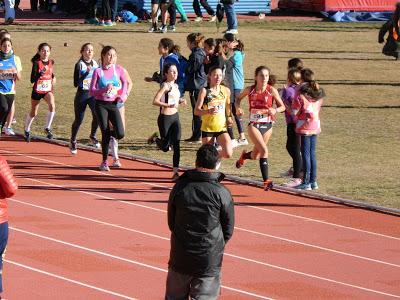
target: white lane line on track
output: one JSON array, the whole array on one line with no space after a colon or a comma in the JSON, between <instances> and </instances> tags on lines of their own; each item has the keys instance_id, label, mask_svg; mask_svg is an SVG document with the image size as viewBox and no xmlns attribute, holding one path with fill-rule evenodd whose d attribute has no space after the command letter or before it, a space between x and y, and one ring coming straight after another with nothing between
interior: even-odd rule
<instances>
[{"instance_id":1,"label":"white lane line on track","mask_svg":"<svg viewBox=\"0 0 400 300\"><path fill-rule=\"evenodd\" d=\"M9 229L21 233L43 239L61 244L88 252L107 257L113 259L136 265L154 270L163 272L167 274L167 270L162 268L143 263L133 260L111 254L82 246L72 243L42 235L21 229L11 226L10 225ZM262 299L273 299L268 297L249 292L243 290L221 285L222 288L246 295L251 296Z\"/></svg>"},{"instance_id":2,"label":"white lane line on track","mask_svg":"<svg viewBox=\"0 0 400 300\"><path fill-rule=\"evenodd\" d=\"M400 298L400 296L394 295L379 291L355 285L350 284L319 276L295 270L286 268L279 266L259 261L243 257L228 253L226 253L223 255L237 259L242 260L256 264L269 267L283 271L285 271L308 277L346 286L380 294L388 295ZM73 217L90 221L104 225L106 225L138 233L144 234L148 236L159 238L165 240L169 240L169 238L164 237L135 230L117 225L101 221L72 214L41 206L28 203L19 200L13 199L9 199L18 203L46 210Z\"/></svg>"},{"instance_id":3,"label":"white lane line on track","mask_svg":"<svg viewBox=\"0 0 400 300\"><path fill-rule=\"evenodd\" d=\"M286 242L313 248L337 254L351 257L363 260L395 267L400 268L400 265L393 263L380 260L363 256L341 251L329 248L307 243L278 236L268 234L240 227L235 226L234 228L237 230L261 236L279 240ZM80 193L88 194L92 196L99 197L105 197L98 194L85 192L78 189L75 189L38 180L29 178L23 178L26 180L37 182L46 186L52 186ZM111 197L107 197L107 199L117 201L136 206L143 208L148 208L153 210L154 208L144 205L122 201ZM167 214L167 210L158 209L156 210ZM25 201L24 204L28 204ZM137 233L141 233L138 230ZM158 237L156 234L154 237Z\"/></svg>"},{"instance_id":4,"label":"white lane line on track","mask_svg":"<svg viewBox=\"0 0 400 300\"><path fill-rule=\"evenodd\" d=\"M378 233L351 227L325 221L306 217L301 216L269 209L248 205L243 207L247 207L264 211L277 214L300 219L326 225L359 232L367 234L396 240L400 241L400 237L397 237ZM127 181L132 181L131 179L119 176L116 176L110 173L103 172L84 168L77 166L66 164L51 160L44 159L28 155L26 155L5 150L0 150L0 152L6 153L14 155L19 156L30 158L34 160L44 161L50 163L74 168L106 176L110 176L116 178ZM168 190L172 188L161 185L145 182L140 182L140 183L151 186L162 188ZM127 204L132 204L131 202Z\"/></svg>"},{"instance_id":5,"label":"white lane line on track","mask_svg":"<svg viewBox=\"0 0 400 300\"><path fill-rule=\"evenodd\" d=\"M57 275L53 273L47 272L43 270L39 269L23 264L13 261L14 260L5 259L4 261L9 264L33 271L42 274L59 279L65 281L75 284L101 292L118 297L123 299L136 300L136 298L135 298L118 293L108 290L104 289L75 280L67 278L63 276Z\"/></svg>"}]
</instances>

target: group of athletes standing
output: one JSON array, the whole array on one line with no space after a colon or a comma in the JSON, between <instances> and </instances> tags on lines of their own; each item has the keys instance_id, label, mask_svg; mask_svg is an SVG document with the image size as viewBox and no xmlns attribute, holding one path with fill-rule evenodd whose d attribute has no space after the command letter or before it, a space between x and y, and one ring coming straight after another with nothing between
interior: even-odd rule
<instances>
[{"instance_id":1,"label":"group of athletes standing","mask_svg":"<svg viewBox=\"0 0 400 300\"><path fill-rule=\"evenodd\" d=\"M187 60L180 53L180 47L174 44L171 39L162 38L157 46L160 56L160 71L144 79L149 82L156 81L159 87L152 104L160 107L158 120L159 136L156 132L148 140L149 144L155 142L160 150L166 151L173 150L173 181L179 177L181 126L179 119L178 108L180 104L187 104L183 94L188 91L193 113L192 128L192 136L184 141L191 143L213 144L217 147L221 159L232 157L234 147L249 144L244 134L242 100L247 97L249 102L249 122L247 128L248 135L254 146L250 152L243 151L236 163L237 168L242 167L246 160L258 160L266 191L272 186L268 171L268 142L271 136L276 114L286 110L286 119L288 126L287 150L293 159L293 179L286 186L309 190L318 188L316 180L316 160L315 151L316 137L320 132L319 114L324 93L315 81L313 71L303 68L302 63L299 59L289 60L288 83L279 92L274 86L276 79L265 65L257 67L254 74L254 84L245 88L243 67L244 53L244 45L235 35L228 33L221 39L206 38L200 33L192 33L187 36L187 46L192 52ZM94 53L92 44L86 42L81 48L81 56L74 68L74 84L77 90L74 102L75 119L71 127L70 152L77 155L77 134L84 117L85 111L88 105L93 116L90 137L91 143L96 147L101 147L96 137L97 126L101 129L102 137L101 141L102 159L99 170L109 171L108 156L110 147L113 157L112 167L122 167L118 155L118 140L124 138L125 124L125 102L132 88L132 81L127 71L117 63L117 51L112 45L103 47L99 63L93 59ZM31 99L31 109L26 118L24 137L29 142L31 137L30 130L33 121L38 111L40 100L44 99L48 105L45 128L46 138L53 138L51 127L55 113L54 88L56 81L53 69L54 61L50 58L51 48L48 43L41 43L32 61L31 81L33 85ZM7 134L13 134L11 127L13 116L15 81L20 79L22 70L19 58L13 54L11 39L8 32L0 32L1 51L0 82L0 116L1 126ZM238 126L239 138L235 140L232 129L234 122Z\"/></svg>"}]
</instances>

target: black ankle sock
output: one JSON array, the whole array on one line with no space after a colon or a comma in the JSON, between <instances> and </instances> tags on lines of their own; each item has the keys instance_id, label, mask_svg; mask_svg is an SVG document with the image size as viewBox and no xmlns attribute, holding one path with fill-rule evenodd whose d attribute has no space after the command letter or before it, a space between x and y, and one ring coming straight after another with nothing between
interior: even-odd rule
<instances>
[{"instance_id":1,"label":"black ankle sock","mask_svg":"<svg viewBox=\"0 0 400 300\"><path fill-rule=\"evenodd\" d=\"M268 158L260 158L259 162L260 166L261 173L264 181L268 179Z\"/></svg>"},{"instance_id":2,"label":"black ankle sock","mask_svg":"<svg viewBox=\"0 0 400 300\"><path fill-rule=\"evenodd\" d=\"M245 153L244 157L243 155L244 159L251 159L251 155L252 151Z\"/></svg>"}]
</instances>

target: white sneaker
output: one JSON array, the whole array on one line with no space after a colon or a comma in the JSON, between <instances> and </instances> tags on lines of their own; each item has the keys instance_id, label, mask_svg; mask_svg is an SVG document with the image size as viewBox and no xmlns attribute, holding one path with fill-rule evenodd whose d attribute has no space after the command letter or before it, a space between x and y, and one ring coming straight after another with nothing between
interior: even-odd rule
<instances>
[{"instance_id":1,"label":"white sneaker","mask_svg":"<svg viewBox=\"0 0 400 300\"><path fill-rule=\"evenodd\" d=\"M245 146L249 144L247 139L246 138L242 139L238 138L237 140L238 146Z\"/></svg>"},{"instance_id":2,"label":"white sneaker","mask_svg":"<svg viewBox=\"0 0 400 300\"><path fill-rule=\"evenodd\" d=\"M5 135L11 136L15 136L15 133L12 128L9 127L4 129L6 130L4 131Z\"/></svg>"},{"instance_id":3,"label":"white sneaker","mask_svg":"<svg viewBox=\"0 0 400 300\"><path fill-rule=\"evenodd\" d=\"M232 139L231 142L232 149L233 149L239 146L238 140L236 139Z\"/></svg>"},{"instance_id":4,"label":"white sneaker","mask_svg":"<svg viewBox=\"0 0 400 300\"><path fill-rule=\"evenodd\" d=\"M211 16L209 20L209 22L215 22L217 18L216 19L216 15L212 16Z\"/></svg>"},{"instance_id":5,"label":"white sneaker","mask_svg":"<svg viewBox=\"0 0 400 300\"><path fill-rule=\"evenodd\" d=\"M194 20L194 22L202 22L203 18L201 17L196 17Z\"/></svg>"},{"instance_id":6,"label":"white sneaker","mask_svg":"<svg viewBox=\"0 0 400 300\"><path fill-rule=\"evenodd\" d=\"M238 30L236 29L229 29L231 30L227 30L226 33L235 34L235 35L238 34Z\"/></svg>"},{"instance_id":7,"label":"white sneaker","mask_svg":"<svg viewBox=\"0 0 400 300\"><path fill-rule=\"evenodd\" d=\"M113 159L113 161L112 166L118 168L120 168L122 165L119 159Z\"/></svg>"},{"instance_id":8,"label":"white sneaker","mask_svg":"<svg viewBox=\"0 0 400 300\"><path fill-rule=\"evenodd\" d=\"M292 180L282 185L285 187L287 187L294 188L302 183L302 180L299 178L293 178Z\"/></svg>"}]
</instances>

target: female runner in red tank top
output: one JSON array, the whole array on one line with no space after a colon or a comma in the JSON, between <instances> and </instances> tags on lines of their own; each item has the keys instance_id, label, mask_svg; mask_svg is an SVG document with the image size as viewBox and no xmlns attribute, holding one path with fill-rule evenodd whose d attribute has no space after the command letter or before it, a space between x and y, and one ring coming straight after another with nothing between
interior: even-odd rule
<instances>
[{"instance_id":1,"label":"female runner in red tank top","mask_svg":"<svg viewBox=\"0 0 400 300\"><path fill-rule=\"evenodd\" d=\"M50 57L51 46L47 43L41 43L38 47L38 51L31 60L32 62L31 83L33 84L33 88L31 96L31 110L26 119L25 124L25 139L28 143L30 140L30 131L32 123L38 112L40 101L42 98L47 102L49 110L46 117L46 124L44 128L47 138L52 140L53 136L51 127L55 113L55 101L53 92L56 79L53 70L54 61L48 57Z\"/></svg>"},{"instance_id":2,"label":"female runner in red tank top","mask_svg":"<svg viewBox=\"0 0 400 300\"><path fill-rule=\"evenodd\" d=\"M255 69L255 84L245 88L237 98L235 103L238 116L243 115L243 111L240 107L241 100L247 96L249 100L250 121L248 127L248 133L251 140L254 145L253 150L249 152L243 151L240 157L236 163L236 167L239 168L244 165L246 159L256 160L259 159L260 168L264 183L264 189L267 190L272 187L272 182L268 176L268 150L267 145L272 133L272 127L276 117L276 113L285 111L285 107L281 98L278 92L275 88L268 84L270 76L270 71L268 67L260 66ZM274 102L276 107L274 109Z\"/></svg>"}]
</instances>

